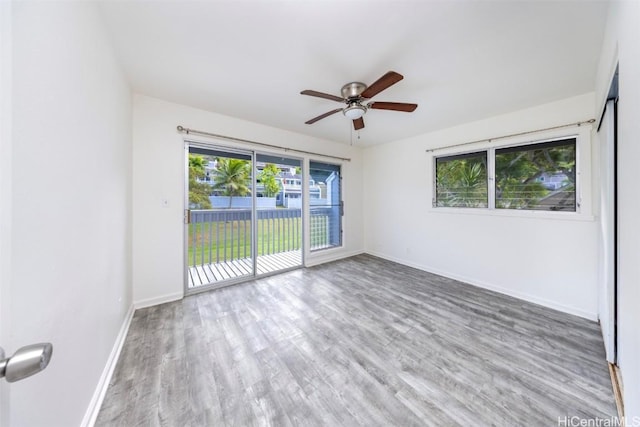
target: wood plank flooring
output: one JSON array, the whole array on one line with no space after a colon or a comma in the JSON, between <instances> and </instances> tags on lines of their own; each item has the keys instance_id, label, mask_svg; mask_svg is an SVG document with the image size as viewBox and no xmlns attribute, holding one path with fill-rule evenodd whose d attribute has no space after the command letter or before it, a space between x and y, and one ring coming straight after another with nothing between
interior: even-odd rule
<instances>
[{"instance_id":1,"label":"wood plank flooring","mask_svg":"<svg viewBox=\"0 0 640 427\"><path fill-rule=\"evenodd\" d=\"M243 258L218 263L204 264L189 267L188 276L188 287L191 288L249 275L252 275L253 264L251 258ZM277 271L297 267L302 265L302 257L301 250L295 250L266 255L259 255L256 267L257 267L258 275L271 273Z\"/></svg>"},{"instance_id":2,"label":"wood plank flooring","mask_svg":"<svg viewBox=\"0 0 640 427\"><path fill-rule=\"evenodd\" d=\"M97 421L97 426L442 426L558 426L558 417L609 418L617 414L602 341L597 323L366 255L269 277L185 298L180 301L137 311Z\"/></svg>"}]
</instances>

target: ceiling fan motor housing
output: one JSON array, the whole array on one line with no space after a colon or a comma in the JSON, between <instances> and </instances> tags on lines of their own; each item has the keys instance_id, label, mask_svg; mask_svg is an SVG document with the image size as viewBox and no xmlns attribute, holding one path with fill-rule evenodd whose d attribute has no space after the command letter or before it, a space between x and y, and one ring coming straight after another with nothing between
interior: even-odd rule
<instances>
[{"instance_id":1,"label":"ceiling fan motor housing","mask_svg":"<svg viewBox=\"0 0 640 427\"><path fill-rule=\"evenodd\" d=\"M351 100L359 98L362 93L367 89L367 85L363 83L359 82L352 82L343 86L341 90L342 97L346 100Z\"/></svg>"}]
</instances>

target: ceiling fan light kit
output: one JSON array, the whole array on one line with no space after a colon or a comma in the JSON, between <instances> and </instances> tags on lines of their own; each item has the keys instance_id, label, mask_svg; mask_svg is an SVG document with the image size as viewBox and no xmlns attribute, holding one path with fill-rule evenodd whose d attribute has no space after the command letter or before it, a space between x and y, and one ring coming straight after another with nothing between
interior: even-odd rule
<instances>
[{"instance_id":1,"label":"ceiling fan light kit","mask_svg":"<svg viewBox=\"0 0 640 427\"><path fill-rule=\"evenodd\" d=\"M352 120L357 119L361 117L366 113L367 109L362 105L357 102L353 102L347 107L342 110L344 116Z\"/></svg>"},{"instance_id":2,"label":"ceiling fan light kit","mask_svg":"<svg viewBox=\"0 0 640 427\"><path fill-rule=\"evenodd\" d=\"M339 102L343 102L348 105L341 109L335 109L307 121L306 124L312 124L320 120L336 113L342 110L344 116L352 120L355 131L364 128L363 116L370 108L382 110L389 110L407 112L412 112L417 108L417 104L400 103L392 102L372 102L365 105L365 101L372 98L379 93L403 79L403 76L398 73L393 71L389 71L370 86L360 82L353 82L345 84L341 90L342 98L332 95L312 90L304 90L300 94L328 99Z\"/></svg>"}]
</instances>

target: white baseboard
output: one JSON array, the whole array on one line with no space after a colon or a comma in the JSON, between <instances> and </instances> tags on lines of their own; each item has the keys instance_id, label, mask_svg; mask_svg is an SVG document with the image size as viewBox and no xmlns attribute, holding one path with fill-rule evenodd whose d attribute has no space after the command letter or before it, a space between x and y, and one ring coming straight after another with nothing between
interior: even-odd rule
<instances>
[{"instance_id":1,"label":"white baseboard","mask_svg":"<svg viewBox=\"0 0 640 427\"><path fill-rule=\"evenodd\" d=\"M81 424L82 427L92 427L95 423L114 371L121 351L125 341L135 310L181 299L184 297L181 292L134 302L129 309L126 315L104 369Z\"/></svg>"},{"instance_id":2,"label":"white baseboard","mask_svg":"<svg viewBox=\"0 0 640 427\"><path fill-rule=\"evenodd\" d=\"M351 251L352 252L335 251L335 252L329 249L326 253L322 251L314 253L313 256L309 256L305 261L305 267L310 267L354 256L359 255L365 252L363 250Z\"/></svg>"},{"instance_id":3,"label":"white baseboard","mask_svg":"<svg viewBox=\"0 0 640 427\"><path fill-rule=\"evenodd\" d=\"M133 305L135 309L139 309L153 306L165 303L171 302L182 299L184 296L183 292L177 292L175 293L167 294L162 296L145 299L137 301L134 301Z\"/></svg>"},{"instance_id":4,"label":"white baseboard","mask_svg":"<svg viewBox=\"0 0 640 427\"><path fill-rule=\"evenodd\" d=\"M95 423L114 371L121 351L127 335L129 327L135 311L133 304L129 309L126 315L106 364L104 369L81 424L82 427L92 427Z\"/></svg>"},{"instance_id":5,"label":"white baseboard","mask_svg":"<svg viewBox=\"0 0 640 427\"><path fill-rule=\"evenodd\" d=\"M429 266L422 265L393 257L385 254L372 251L367 251L365 253L381 258L431 273L470 284L482 288L503 294L546 307L569 314L575 315L593 321L598 321L598 316L596 312L590 312L561 304L525 293L520 292L505 288L489 283L452 273L436 269Z\"/></svg>"}]
</instances>

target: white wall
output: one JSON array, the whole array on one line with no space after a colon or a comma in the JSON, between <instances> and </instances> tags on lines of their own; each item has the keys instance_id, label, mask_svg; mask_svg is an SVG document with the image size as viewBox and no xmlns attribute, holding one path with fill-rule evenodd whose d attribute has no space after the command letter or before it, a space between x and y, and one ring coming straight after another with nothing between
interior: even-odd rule
<instances>
[{"instance_id":1,"label":"white wall","mask_svg":"<svg viewBox=\"0 0 640 427\"><path fill-rule=\"evenodd\" d=\"M618 302L619 318L619 361L624 387L625 415L629 417L640 417L640 334L637 330L640 326L640 247L640 197L638 197L638 161L640 161L640 129L637 124L640 113L640 23L640 1L611 1L597 77L595 107L599 117L603 107L616 64L619 60L618 147L618 190L619 262L619 295Z\"/></svg>"},{"instance_id":2,"label":"white wall","mask_svg":"<svg viewBox=\"0 0 640 427\"><path fill-rule=\"evenodd\" d=\"M597 224L592 215L590 125L494 142L493 146L534 140L540 138L577 133L581 134L582 144L578 148L581 177L582 215L560 213L471 212L459 209L433 209L433 153L426 153L425 149L561 125L593 118L593 93L549 104L366 149L364 154L365 174L365 251L376 255L592 319L597 318ZM486 148L489 144L475 144L473 148ZM470 151L473 147L468 146L458 150ZM439 156L449 151L438 151Z\"/></svg>"},{"instance_id":3,"label":"white wall","mask_svg":"<svg viewBox=\"0 0 640 427\"><path fill-rule=\"evenodd\" d=\"M185 191L184 148L184 134L177 132L176 127L181 126L233 137L349 158L351 162L342 162L343 182L343 198L345 202L344 248L308 254L305 264L309 265L362 252L363 248L362 205L362 169L361 152L359 148L294 133L140 95L134 97L133 176L133 269L134 301L138 307L182 297L184 284L184 234L183 215ZM241 144L224 140L211 141L220 145L239 148ZM295 152L289 152L290 156L310 158ZM162 207L162 199L168 200L170 206ZM197 137L192 139L204 141L208 138ZM325 159L330 163L336 160Z\"/></svg>"},{"instance_id":4,"label":"white wall","mask_svg":"<svg viewBox=\"0 0 640 427\"><path fill-rule=\"evenodd\" d=\"M43 373L11 385L10 426L75 426L81 423L131 303L131 99L130 90L111 48L95 4L84 2L15 2L13 6L13 104L12 179L12 268L10 320L12 327L6 349L14 352L19 346L50 340L54 346L52 362Z\"/></svg>"},{"instance_id":5,"label":"white wall","mask_svg":"<svg viewBox=\"0 0 640 427\"><path fill-rule=\"evenodd\" d=\"M11 243L12 239L11 226L11 151L12 119L11 95L12 87L11 83L12 33L12 23L11 2L0 2L0 346L6 346L8 342L9 325L11 272ZM0 381L0 426L8 425L10 393L10 386L4 381Z\"/></svg>"}]
</instances>

